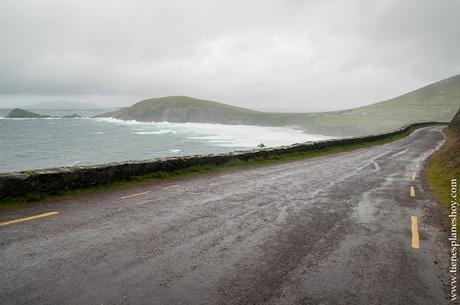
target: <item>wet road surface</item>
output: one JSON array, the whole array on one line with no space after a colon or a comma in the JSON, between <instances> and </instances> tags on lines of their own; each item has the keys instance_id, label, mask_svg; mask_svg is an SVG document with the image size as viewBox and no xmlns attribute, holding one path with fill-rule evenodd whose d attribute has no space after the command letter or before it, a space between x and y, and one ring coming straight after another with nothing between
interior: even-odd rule
<instances>
[{"instance_id":1,"label":"wet road surface","mask_svg":"<svg viewBox=\"0 0 460 305\"><path fill-rule=\"evenodd\" d=\"M127 189L101 192L61 202L43 203L19 210L0 213L0 222L14 221L0 227L0 304L265 304L269 305L320 304L447 304L441 281L446 275L444 263L447 246L441 209L431 199L420 178L423 162L444 140L440 127L429 127L418 130L406 138L380 146L321 157L237 171L191 177ZM415 216L419 235L418 244L414 244L414 229L411 221ZM53 213L19 222L13 220L44 213Z\"/></svg>"}]
</instances>

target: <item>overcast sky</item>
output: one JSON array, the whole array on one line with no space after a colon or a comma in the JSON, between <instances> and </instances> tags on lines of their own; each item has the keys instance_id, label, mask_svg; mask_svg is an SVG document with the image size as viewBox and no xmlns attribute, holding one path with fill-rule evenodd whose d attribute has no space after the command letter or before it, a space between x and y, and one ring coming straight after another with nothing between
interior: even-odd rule
<instances>
[{"instance_id":1,"label":"overcast sky","mask_svg":"<svg viewBox=\"0 0 460 305\"><path fill-rule=\"evenodd\" d=\"M314 111L341 109L367 104L390 98L438 80L460 73L460 1L456 0L318 1L285 0L205 1L186 0L182 1L129 0L124 1L44 0L1 0L0 5L0 107L16 106L39 101L65 99L76 101L92 101L101 105L129 105L143 98L173 95L184 95L213 100L261 110Z\"/></svg>"}]
</instances>

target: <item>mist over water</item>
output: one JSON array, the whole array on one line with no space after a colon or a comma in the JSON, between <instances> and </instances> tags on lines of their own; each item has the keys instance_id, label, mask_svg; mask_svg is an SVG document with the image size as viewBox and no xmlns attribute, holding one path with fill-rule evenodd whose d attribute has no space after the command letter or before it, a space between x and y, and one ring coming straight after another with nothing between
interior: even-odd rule
<instances>
[{"instance_id":1,"label":"mist over water","mask_svg":"<svg viewBox=\"0 0 460 305\"><path fill-rule=\"evenodd\" d=\"M302 131L288 128L234 125L187 123L171 123L167 122L147 123L101 118L89 118L98 112L92 111L76 111L85 118L79 119L62 119L58 118L42 119L0 119L0 172L15 171L64 166L100 164L115 161L140 160L158 157L215 153L252 149L261 143L269 147L285 145L300 142L322 140L329 137L318 135L307 134ZM35 111L58 116L70 114L69 111L47 111ZM0 109L0 117L5 116L9 111Z\"/></svg>"}]
</instances>

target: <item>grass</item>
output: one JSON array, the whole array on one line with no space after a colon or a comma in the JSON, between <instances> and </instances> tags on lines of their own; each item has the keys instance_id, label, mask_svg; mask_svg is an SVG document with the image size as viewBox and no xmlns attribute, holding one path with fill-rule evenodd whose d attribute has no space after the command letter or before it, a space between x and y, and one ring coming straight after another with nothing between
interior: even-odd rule
<instances>
[{"instance_id":1,"label":"grass","mask_svg":"<svg viewBox=\"0 0 460 305\"><path fill-rule=\"evenodd\" d=\"M105 190L111 190L129 188L129 187L146 185L162 181L197 175L249 168L253 168L259 166L269 165L282 162L286 162L327 155L330 154L344 152L383 144L403 138L412 132L415 128L403 133L386 137L382 139L354 144L341 145L303 152L275 155L265 158L254 158L244 161L235 158L224 164L220 165L211 164L191 167L170 172L165 172L161 171L142 176L138 176L129 181L116 182L111 184L82 189L65 190L55 194L51 194L32 193L6 201L0 202L0 211L10 210L24 206L33 202L53 201L73 198Z\"/></svg>"},{"instance_id":2,"label":"grass","mask_svg":"<svg viewBox=\"0 0 460 305\"><path fill-rule=\"evenodd\" d=\"M450 213L450 201L451 203L450 191L451 179L455 177L460 179L460 132L457 132L449 128L443 129L443 131L447 138L446 142L440 150L434 153L427 164L425 171L425 178L436 200L437 200L446 207ZM457 229L459 228L459 224L457 222Z\"/></svg>"}]
</instances>

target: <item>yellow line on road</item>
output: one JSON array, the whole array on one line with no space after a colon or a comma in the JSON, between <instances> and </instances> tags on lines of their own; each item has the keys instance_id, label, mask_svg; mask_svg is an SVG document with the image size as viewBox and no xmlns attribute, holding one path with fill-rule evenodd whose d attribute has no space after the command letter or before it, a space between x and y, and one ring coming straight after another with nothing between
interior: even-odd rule
<instances>
[{"instance_id":1,"label":"yellow line on road","mask_svg":"<svg viewBox=\"0 0 460 305\"><path fill-rule=\"evenodd\" d=\"M411 197L415 197L416 195L414 186L411 186L410 191L410 195Z\"/></svg>"},{"instance_id":2,"label":"yellow line on road","mask_svg":"<svg viewBox=\"0 0 460 305\"><path fill-rule=\"evenodd\" d=\"M150 191L145 191L147 192L138 193L122 197L120 198L123 199L129 198L131 197L143 195L152 192Z\"/></svg>"},{"instance_id":3,"label":"yellow line on road","mask_svg":"<svg viewBox=\"0 0 460 305\"><path fill-rule=\"evenodd\" d=\"M21 222L37 219L55 215L60 214L57 212L47 212L49 213L45 213L28 217L17 219L0 223L0 227Z\"/></svg>"},{"instance_id":4,"label":"yellow line on road","mask_svg":"<svg viewBox=\"0 0 460 305\"><path fill-rule=\"evenodd\" d=\"M415 180L416 178L416 172L413 172L412 175L412 180Z\"/></svg>"},{"instance_id":5,"label":"yellow line on road","mask_svg":"<svg viewBox=\"0 0 460 305\"><path fill-rule=\"evenodd\" d=\"M415 216L411 216L411 220L412 236L412 248L419 249L419 235L418 230L417 217Z\"/></svg>"}]
</instances>

